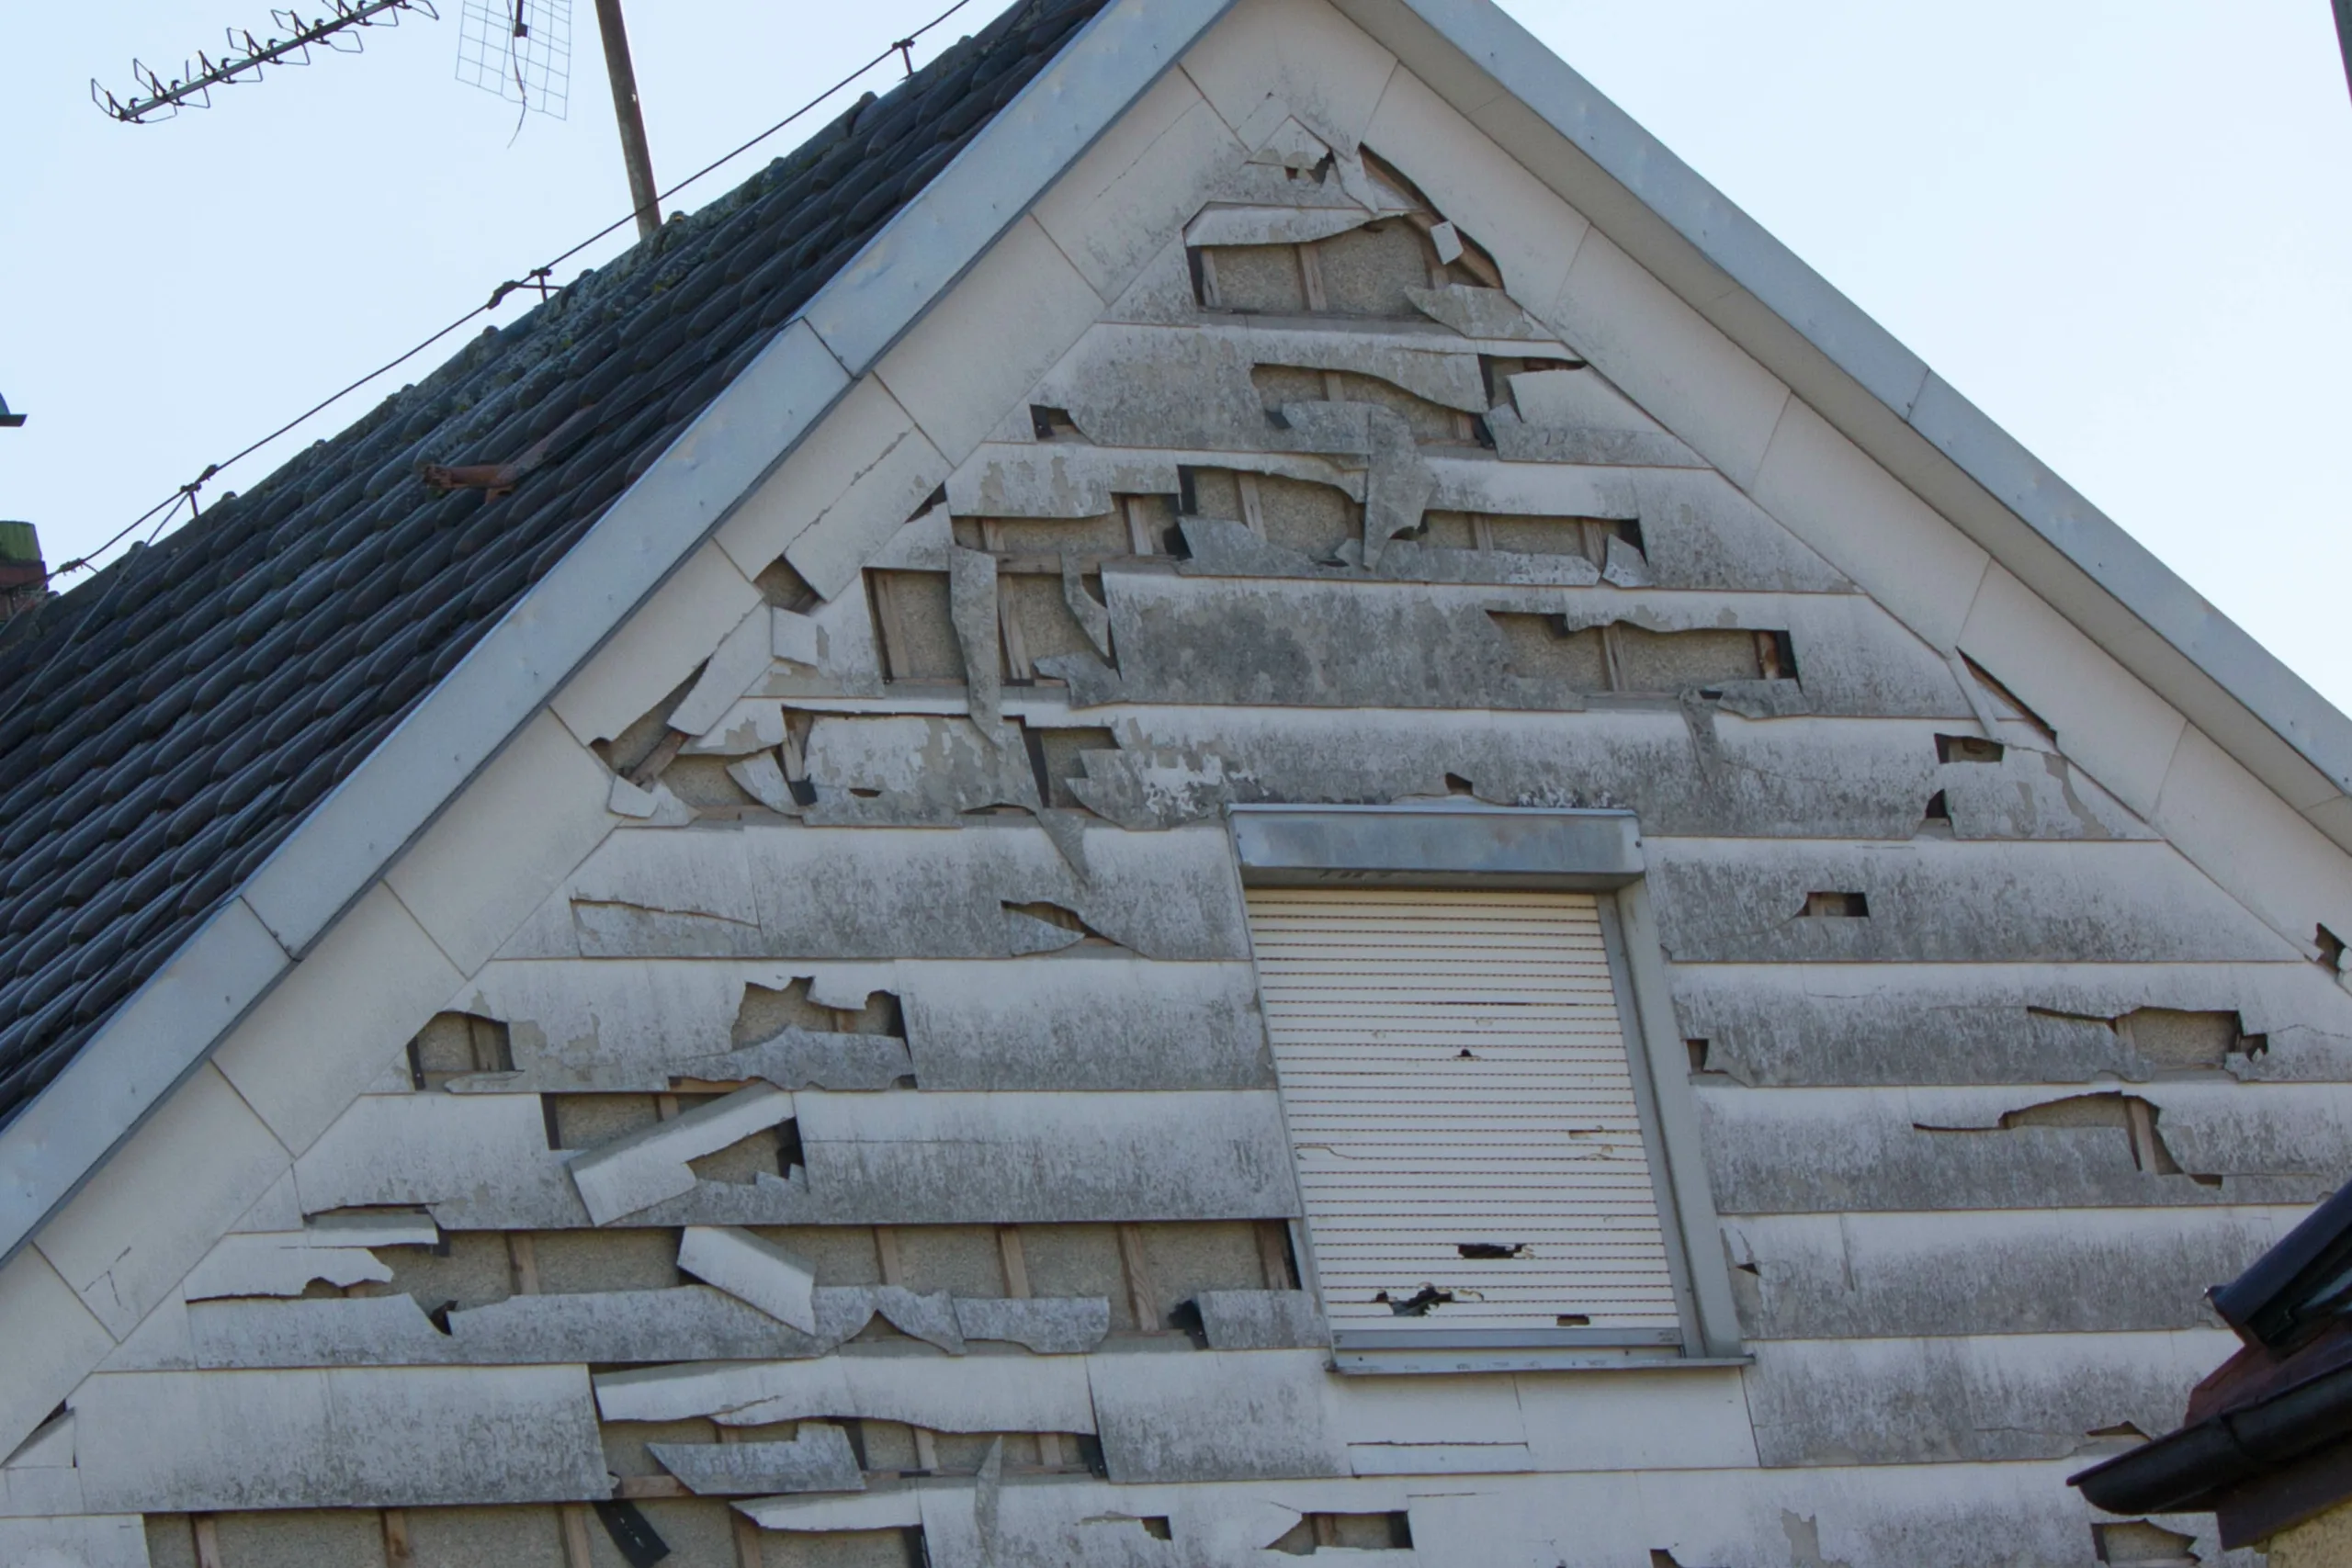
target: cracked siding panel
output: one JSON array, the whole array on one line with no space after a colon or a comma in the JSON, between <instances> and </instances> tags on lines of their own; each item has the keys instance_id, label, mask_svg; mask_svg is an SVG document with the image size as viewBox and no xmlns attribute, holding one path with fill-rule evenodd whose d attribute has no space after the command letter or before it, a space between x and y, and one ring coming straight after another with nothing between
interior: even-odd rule
<instances>
[{"instance_id":1,"label":"cracked siding panel","mask_svg":"<svg viewBox=\"0 0 2352 1568\"><path fill-rule=\"evenodd\" d=\"M2153 832L2077 771L2052 772L2042 754L2013 750L1996 765L1937 762L1937 721L1799 717L1756 720L1696 703L1687 708L1589 709L1571 726L1534 714L1377 709L1304 716L1291 709L1114 706L1087 715L1115 733L1119 748L1082 754L1086 776L1071 786L1083 804L1125 826L1141 830L1216 817L1227 803L1329 801L1388 802L1448 795L1448 775L1469 782L1476 797L1499 806L1605 807L1635 810L1646 834L1906 840L1918 829L1929 797L1943 792L1959 838L2151 838Z\"/></svg>"},{"instance_id":2,"label":"cracked siding panel","mask_svg":"<svg viewBox=\"0 0 2352 1568\"><path fill-rule=\"evenodd\" d=\"M1179 494L1182 467L1207 468L1284 478L1337 490L1361 502L1364 482L1363 469L1344 467L1341 460L1305 454L1239 454L1210 449L1137 449L1054 442L1025 445L994 444L982 446L948 483L950 505L956 516L997 519L1093 520L1114 511L1114 496Z\"/></svg>"},{"instance_id":3,"label":"cracked siding panel","mask_svg":"<svg viewBox=\"0 0 2352 1568\"><path fill-rule=\"evenodd\" d=\"M270 1302L243 1301L194 1303L187 1311L189 1345L184 1353L116 1358L107 1370L241 1369L356 1366L655 1363L684 1360L804 1359L826 1355L865 1328L879 1311L956 1343L935 1299L867 1287L817 1287L815 1331L803 1333L719 1291L691 1284L667 1289L516 1295L487 1305L447 1313L448 1333L438 1330L412 1295ZM965 1339L1004 1340L1046 1355L1091 1350L1109 1329L1108 1302L1102 1298L999 1299L955 1297L946 1310Z\"/></svg>"},{"instance_id":4,"label":"cracked siding panel","mask_svg":"<svg viewBox=\"0 0 2352 1568\"><path fill-rule=\"evenodd\" d=\"M999 741L972 718L901 716L866 718L820 717L815 721L806 743L806 775L818 798L801 813L811 827L923 824L956 828L965 813L1001 804L1036 809L1042 805L1028 757L1009 734Z\"/></svg>"},{"instance_id":5,"label":"cracked siding panel","mask_svg":"<svg viewBox=\"0 0 2352 1568\"><path fill-rule=\"evenodd\" d=\"M1678 965L1672 976L1676 1016L1684 1036L1706 1041L1708 1068L1759 1088L1838 1085L2084 1083L2101 1074L2139 1083L2181 1066L2149 1056L2112 1022L2144 1008L2235 1014L2245 1035L2264 1037L2258 1055L2234 1049L2202 1065L2245 1080L2338 1082L2352 1077L2352 998L2315 965L2281 964L1871 965L1810 964Z\"/></svg>"},{"instance_id":6,"label":"cracked siding panel","mask_svg":"<svg viewBox=\"0 0 2352 1568\"><path fill-rule=\"evenodd\" d=\"M459 1090L582 1089L668 1091L673 1076L700 1066L699 1076L718 1077L709 1059L733 1051L735 1022L748 986L781 991L797 979L811 979L812 989L828 996L863 998L895 988L897 970L891 964L791 964L771 962L619 960L494 961L478 973L452 1007L507 1023L515 1071L458 1080Z\"/></svg>"},{"instance_id":7,"label":"cracked siding panel","mask_svg":"<svg viewBox=\"0 0 2352 1568\"><path fill-rule=\"evenodd\" d=\"M690 1190L627 1213L629 1227L694 1224L876 1224L1285 1218L1298 1211L1277 1097L1261 1091L1170 1093L799 1094L794 1097L805 1163L786 1179L762 1169L750 1183L702 1179ZM424 1095L363 1098L297 1168L308 1210L354 1205L424 1205L448 1230L586 1228L591 1219L573 1188L568 1151L548 1149L537 1095Z\"/></svg>"},{"instance_id":8,"label":"cracked siding panel","mask_svg":"<svg viewBox=\"0 0 2352 1568\"><path fill-rule=\"evenodd\" d=\"M1581 709L1590 694L1552 678L1512 672L1510 649L1490 618L1495 614L1569 616L1571 630L1619 620L1658 631L1741 628L1787 630L1794 641L1804 711L1872 716L1972 717L1943 659L1863 598L1836 595L1713 594L1270 579L1206 579L1147 569L1106 570L1103 580L1119 660L1118 671L1057 660L1053 669L1070 677L1075 707L1113 702L1353 707L1480 707Z\"/></svg>"},{"instance_id":9,"label":"cracked siding panel","mask_svg":"<svg viewBox=\"0 0 2352 1568\"><path fill-rule=\"evenodd\" d=\"M1759 1455L1766 1467L2087 1458L2112 1448L2091 1434L2127 1424L2149 1434L2166 1432L2179 1421L2186 1392L2238 1348L2236 1336L2219 1328L2126 1335L2030 1335L1985 1337L1762 1342L1754 1348L1755 1363L1744 1375Z\"/></svg>"},{"instance_id":10,"label":"cracked siding panel","mask_svg":"<svg viewBox=\"0 0 2352 1568\"><path fill-rule=\"evenodd\" d=\"M916 829L772 829L712 828L687 833L654 829L618 831L526 921L501 955L507 958L608 957L1002 958L1019 953L1003 906L1049 902L1072 910L1102 934L1149 957L1182 960L1241 959L1248 952L1236 873L1221 829L1145 835L1096 827L1082 833L1084 882L1043 831L1030 826L989 825L946 833Z\"/></svg>"},{"instance_id":11,"label":"cracked siding panel","mask_svg":"<svg viewBox=\"0 0 2352 1568\"><path fill-rule=\"evenodd\" d=\"M1887 846L1687 839L1652 839L1650 877L1667 955L1680 964L1888 961L1984 962L2301 962L2300 953L2163 843L1962 843L1929 839ZM1868 918L1823 919L1805 915L1810 893L1858 892L1867 897Z\"/></svg>"},{"instance_id":12,"label":"cracked siding panel","mask_svg":"<svg viewBox=\"0 0 2352 1568\"><path fill-rule=\"evenodd\" d=\"M1066 411L1085 438L1102 446L1244 451L1305 451L1265 418L1265 403L1250 372L1261 365L1366 375L1442 406L1477 414L1487 406L1476 354L1457 334L1430 323L1351 321L1293 325L1295 317L1278 328L1208 321L1186 329L1099 323L1035 386L1031 401Z\"/></svg>"},{"instance_id":13,"label":"cracked siding panel","mask_svg":"<svg viewBox=\"0 0 2352 1568\"><path fill-rule=\"evenodd\" d=\"M517 1072L458 1080L461 1092L546 1089L669 1092L677 1075L718 1079L753 1075L758 1052L736 1049L732 1034L746 986L778 990L813 975L812 991L833 998L890 992L899 998L912 1056L903 1067L926 1089L1196 1089L1270 1088L1273 1081L1258 1016L1254 975L1246 964L1161 964L1089 948L1068 963L1006 969L994 962L908 960L884 964L799 964L775 962L514 960L490 964L459 1000L465 1010L509 1021ZM888 1037L818 1033L809 1042L877 1042Z\"/></svg>"},{"instance_id":14,"label":"cracked siding panel","mask_svg":"<svg viewBox=\"0 0 2352 1568\"><path fill-rule=\"evenodd\" d=\"M2098 1110L2115 1109L2113 1123L2001 1125L2002 1118L2062 1101L2075 1104L2092 1097L2060 1087L1770 1089L1723 1088L1702 1079L1693 1086L1715 1200L1721 1212L1738 1214L2107 1207L2147 1208L2313 1202L2332 1190L2342 1172L2345 1125L2352 1115L2352 1085L2253 1085L2189 1081L2148 1084L2134 1090L2154 1111L2154 1131L2184 1173L2168 1175L2135 1163L2135 1139L2121 1120L2124 1096L2099 1094Z\"/></svg>"},{"instance_id":15,"label":"cracked siding panel","mask_svg":"<svg viewBox=\"0 0 2352 1568\"><path fill-rule=\"evenodd\" d=\"M151 1512L284 1507L366 1507L597 1497L609 1490L585 1368L566 1367L95 1374L76 1390L77 1451L88 1504L100 1511Z\"/></svg>"},{"instance_id":16,"label":"cracked siding panel","mask_svg":"<svg viewBox=\"0 0 2352 1568\"><path fill-rule=\"evenodd\" d=\"M2026 1212L1747 1216L1725 1220L1723 1231L1743 1329L1750 1338L1769 1340L1970 1335L2060 1335L2219 1327L2202 1294L2210 1283L2233 1278L2303 1217L2304 1209L2285 1207L2192 1210L2056 1209Z\"/></svg>"},{"instance_id":17,"label":"cracked siding panel","mask_svg":"<svg viewBox=\"0 0 2352 1568\"><path fill-rule=\"evenodd\" d=\"M605 1421L669 1421L707 1416L724 1426L754 1426L809 1418L857 1418L904 1422L940 1432L1037 1431L1086 1434L1095 1428L1089 1392L1089 1359L977 1355L959 1359L886 1351L836 1356L816 1360L669 1367L599 1374L594 1381L597 1406Z\"/></svg>"}]
</instances>

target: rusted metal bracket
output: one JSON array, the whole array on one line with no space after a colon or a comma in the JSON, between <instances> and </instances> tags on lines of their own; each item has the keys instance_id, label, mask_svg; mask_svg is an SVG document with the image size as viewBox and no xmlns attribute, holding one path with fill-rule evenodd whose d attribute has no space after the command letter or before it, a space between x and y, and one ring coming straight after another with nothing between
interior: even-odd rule
<instances>
[{"instance_id":1,"label":"rusted metal bracket","mask_svg":"<svg viewBox=\"0 0 2352 1568\"><path fill-rule=\"evenodd\" d=\"M466 488L483 488L491 500L509 493L523 478L552 460L568 442L586 428L597 405L591 403L572 412L551 432L514 458L502 464L438 465L419 464L419 475L429 489L443 492Z\"/></svg>"}]
</instances>

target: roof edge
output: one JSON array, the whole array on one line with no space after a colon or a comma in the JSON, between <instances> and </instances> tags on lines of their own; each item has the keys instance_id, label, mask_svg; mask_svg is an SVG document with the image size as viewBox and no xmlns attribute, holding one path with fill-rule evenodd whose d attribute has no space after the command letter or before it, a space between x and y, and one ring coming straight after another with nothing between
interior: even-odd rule
<instances>
[{"instance_id":1,"label":"roof edge","mask_svg":"<svg viewBox=\"0 0 2352 1568\"><path fill-rule=\"evenodd\" d=\"M829 281L575 546L509 610L162 968L119 1007L111 1020L0 1134L0 1265L14 1258L123 1140L134 1132L625 622L807 436L855 382L1232 4L1234 0L1110 0L932 182Z\"/></svg>"},{"instance_id":2,"label":"roof edge","mask_svg":"<svg viewBox=\"0 0 2352 1568\"><path fill-rule=\"evenodd\" d=\"M1889 437L1912 434L2322 775L2337 793L2352 792L2352 720L1939 376L1861 309L1657 141L1551 50L1487 0L1333 0L1467 117L1508 96L1515 97L1688 249L1679 257L1603 221L1620 215L1586 211L1619 244L1661 276L1688 272L1693 259L1770 313L1765 322L1719 299L1694 305L1739 346L1796 389L1819 380L1823 367L1877 406L1854 409L1852 397L1807 398L1843 434L1900 478L1918 464ZM2070 615L2081 631L2185 713L2204 706L2143 648ZM2006 567L2038 590L2036 563L1977 538ZM1453 61L1429 59L1432 40L1448 47ZM2309 807L2284 789L2279 792L2308 819ZM2268 783L2259 759L2238 758ZM2065 594L2049 596L2064 615Z\"/></svg>"}]
</instances>

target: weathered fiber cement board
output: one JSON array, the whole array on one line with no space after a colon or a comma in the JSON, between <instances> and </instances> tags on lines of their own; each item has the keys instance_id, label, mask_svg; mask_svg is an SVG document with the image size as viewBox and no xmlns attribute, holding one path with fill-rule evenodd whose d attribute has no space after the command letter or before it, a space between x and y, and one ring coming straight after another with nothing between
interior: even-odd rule
<instances>
[{"instance_id":1,"label":"weathered fiber cement board","mask_svg":"<svg viewBox=\"0 0 2352 1568\"><path fill-rule=\"evenodd\" d=\"M673 1075L723 1078L713 1059L734 1049L733 1029L748 987L784 991L797 979L810 980L810 990L855 1010L875 992L898 988L897 966L888 964L789 964L772 961L603 960L492 961L452 1001L451 1008L507 1022L516 1073L460 1080L463 1088L509 1092L540 1089L668 1091Z\"/></svg>"},{"instance_id":2,"label":"weathered fiber cement board","mask_svg":"<svg viewBox=\"0 0 2352 1568\"><path fill-rule=\"evenodd\" d=\"M1807 710L1820 714L1968 719L1971 714L1944 660L1865 598L1831 594L1674 594L1661 592L1194 577L1162 570L1106 570L1103 580L1120 670L1084 676L1072 670L1074 705L1107 702L1344 707L1580 709L1587 696L1556 678L1517 673L1492 614L1566 615L1571 627L1623 621L1654 631L1735 628L1790 631Z\"/></svg>"},{"instance_id":3,"label":"weathered fiber cement board","mask_svg":"<svg viewBox=\"0 0 2352 1568\"><path fill-rule=\"evenodd\" d=\"M799 1122L812 1193L831 1224L978 1223L1283 1217L1297 1213L1291 1157L1275 1095L1266 1091L1146 1094L801 1095Z\"/></svg>"},{"instance_id":4,"label":"weathered fiber cement board","mask_svg":"<svg viewBox=\"0 0 2352 1568\"><path fill-rule=\"evenodd\" d=\"M0 1560L31 1568L150 1568L151 1561L143 1521L137 1514L112 1516L0 1518Z\"/></svg>"},{"instance_id":5,"label":"weathered fiber cement board","mask_svg":"<svg viewBox=\"0 0 2352 1568\"><path fill-rule=\"evenodd\" d=\"M693 1191L698 1180L688 1162L715 1153L794 1116L794 1097L764 1082L748 1086L681 1114L571 1154L569 1169L593 1223L602 1224Z\"/></svg>"},{"instance_id":6,"label":"weathered fiber cement board","mask_svg":"<svg viewBox=\"0 0 2352 1568\"><path fill-rule=\"evenodd\" d=\"M830 1348L831 1340L801 1334L725 1293L698 1284L662 1290L524 1295L449 1314L450 1333L436 1331L412 1296L280 1302L197 1303L187 1310L196 1366L230 1368L443 1364L612 1363L815 1356Z\"/></svg>"},{"instance_id":7,"label":"weathered fiber cement board","mask_svg":"<svg viewBox=\"0 0 2352 1568\"><path fill-rule=\"evenodd\" d=\"M1351 1473L1346 1443L1330 1420L1330 1394L1323 1351L1306 1349L1159 1355L1099 1355L1091 1358L1093 1404L1109 1475L1114 1483L1200 1481L1345 1475Z\"/></svg>"},{"instance_id":8,"label":"weathered fiber cement board","mask_svg":"<svg viewBox=\"0 0 2352 1568\"><path fill-rule=\"evenodd\" d=\"M1637 1483L1609 1473L1460 1479L1416 1484L1409 1507L1417 1561L1439 1568L1489 1568L1497 1562L1540 1564L1544 1568L1623 1568L1657 1551L1682 1564L1724 1564L1738 1568L1831 1568L1836 1565L2009 1563L2051 1568L2092 1562L2088 1508L2064 1482L2084 1461L1978 1465L1890 1465L1851 1469L1697 1471L1645 1476ZM2221 1562L2206 1515L2201 1561ZM2228 1568L2257 1568L2251 1554Z\"/></svg>"},{"instance_id":9,"label":"weathered fiber cement board","mask_svg":"<svg viewBox=\"0 0 2352 1568\"><path fill-rule=\"evenodd\" d=\"M302 1371L101 1373L85 1380L74 1395L80 1465L88 1503L98 1511L176 1512L301 1506L419 1506L437 1504L597 1497L610 1489L584 1368L350 1370Z\"/></svg>"},{"instance_id":10,"label":"weathered fiber cement board","mask_svg":"<svg viewBox=\"0 0 2352 1568\"><path fill-rule=\"evenodd\" d=\"M668 1092L673 1075L723 1080L756 1070L753 1051L731 1062L732 1032L747 985L777 990L813 976L812 993L839 998L886 990L899 996L913 1055L903 1066L925 1089L1210 1089L1272 1087L1250 967L1236 963L1170 964L1139 959L1089 945L1053 962L924 960L864 964L708 960L493 961L458 999L460 1009L508 1022L517 1072L459 1081L463 1089L499 1092L548 1089Z\"/></svg>"},{"instance_id":11,"label":"weathered fiber cement board","mask_svg":"<svg viewBox=\"0 0 2352 1568\"><path fill-rule=\"evenodd\" d=\"M492 1206L515 1227L567 1228L590 1223L560 1152L549 1149L538 1096L416 1094L361 1096L295 1164L297 1184L306 1213L346 1207L430 1204L446 1225L442 1207Z\"/></svg>"},{"instance_id":12,"label":"weathered fiber cement board","mask_svg":"<svg viewBox=\"0 0 2352 1568\"><path fill-rule=\"evenodd\" d=\"M1238 885L1220 831L1133 835L1107 826L1083 833L1084 883L1035 826L986 826L959 830L762 828L624 830L614 834L518 931L502 955L510 958L600 957L1000 958L1015 955L1027 928L1008 918L1006 906L1048 902L1075 911L1093 931L1148 957L1178 960L1233 960L1248 956Z\"/></svg>"},{"instance_id":13,"label":"weathered fiber cement board","mask_svg":"<svg viewBox=\"0 0 2352 1568\"><path fill-rule=\"evenodd\" d=\"M2127 1335L2019 1335L1971 1338L1774 1341L1758 1344L1745 1380L1759 1456L1767 1467L2056 1459L2076 1455L2102 1430L2129 1423L2146 1434L2166 1431L2177 1424L2185 1392L2237 1349L2236 1337L2220 1328Z\"/></svg>"},{"instance_id":14,"label":"weathered fiber cement board","mask_svg":"<svg viewBox=\"0 0 2352 1568\"><path fill-rule=\"evenodd\" d=\"M705 1179L677 1196L627 1213L628 1225L974 1224L1283 1218L1298 1213L1289 1148L1271 1089L1158 1093L842 1094L806 1091L795 1097L806 1163L788 1180L763 1171L752 1184ZM362 1097L298 1166L306 1207L423 1204L447 1229L568 1229L590 1225L562 1151L548 1149L537 1095L428 1094Z\"/></svg>"},{"instance_id":15,"label":"weathered fiber cement board","mask_svg":"<svg viewBox=\"0 0 2352 1568\"><path fill-rule=\"evenodd\" d=\"M2241 1085L2225 1080L2154 1083L2135 1089L2158 1111L2154 1127L2185 1174L2137 1168L2119 1096L2096 1107L2119 1119L2104 1125L1999 1125L2004 1115L2084 1096L2083 1089L2044 1085L2011 1088L1754 1089L1700 1082L1694 1092L1716 1204L1727 1214L2233 1205L2314 1202L2335 1188L2340 1175L2352 1088L2337 1085Z\"/></svg>"},{"instance_id":16,"label":"weathered fiber cement board","mask_svg":"<svg viewBox=\"0 0 2352 1568\"><path fill-rule=\"evenodd\" d=\"M2238 1013L2244 1032L2267 1039L2260 1054L2230 1053L2211 1066L2244 1079L2335 1082L2352 1078L2352 998L2315 964L2186 963L2166 964L1854 965L1834 964L1678 966L1673 975L1675 1010L1685 1036L1709 1042L1708 1066L1750 1085L2082 1083L2100 1074L2140 1083L2164 1071L2108 1021L2142 1008Z\"/></svg>"},{"instance_id":17,"label":"weathered fiber cement board","mask_svg":"<svg viewBox=\"0 0 2352 1568\"><path fill-rule=\"evenodd\" d=\"M1925 838L1900 845L1652 838L1651 882L1667 956L1679 964L1884 961L2051 963L2300 961L2301 955L2166 844L2132 842L1967 843ZM1865 918L1805 916L1809 893L1861 893L1870 911Z\"/></svg>"},{"instance_id":18,"label":"weathered fiber cement board","mask_svg":"<svg viewBox=\"0 0 2352 1568\"><path fill-rule=\"evenodd\" d=\"M891 716L867 718L820 718L814 724L806 744L807 776L818 798L800 813L811 826L959 826L962 814L1001 804L1037 808L1041 804L1028 757L1018 746L992 744L973 719L949 716Z\"/></svg>"},{"instance_id":19,"label":"weathered fiber cement board","mask_svg":"<svg viewBox=\"0 0 2352 1568\"><path fill-rule=\"evenodd\" d=\"M1378 709L1305 716L1284 708L1109 706L1085 715L1115 733L1119 749L1081 753L1086 777L1072 787L1091 807L1131 829L1152 829L1215 817L1228 804L1322 800L1384 802L1448 794L1447 774L1469 782L1477 798L1506 806L1613 806L1635 811L1646 834L1906 840L1918 830L1930 798L1941 792L1959 839L2144 839L2154 833L2078 770L2050 753L2012 747L1996 764L1938 762L1938 733L1973 733L1973 726L1917 719L1747 718L1702 701L1629 709L1593 705L1570 726L1541 714Z\"/></svg>"},{"instance_id":20,"label":"weathered fiber cement board","mask_svg":"<svg viewBox=\"0 0 2352 1568\"><path fill-rule=\"evenodd\" d=\"M1250 1290L1201 1292L1194 1301L1210 1349L1248 1350L1311 1348L1329 1345L1330 1334L1315 1294L1306 1291Z\"/></svg>"},{"instance_id":21,"label":"weathered fiber cement board","mask_svg":"<svg viewBox=\"0 0 2352 1568\"><path fill-rule=\"evenodd\" d=\"M1097 323L1037 385L1033 400L1066 410L1080 431L1092 442L1107 446L1281 451L1295 446L1270 421L1250 371L1259 364L1347 371L1376 378L1435 403L1477 413L1487 406L1477 362L1457 335L1433 325L1422 332L1408 323L1386 322L1368 333L1361 322L1335 325L1301 321L1272 328L1216 322L1190 329Z\"/></svg>"},{"instance_id":22,"label":"weathered fiber cement board","mask_svg":"<svg viewBox=\"0 0 2352 1568\"><path fill-rule=\"evenodd\" d=\"M844 1428L828 1423L804 1422L789 1442L664 1444L649 1445L653 1457L697 1495L760 1495L792 1492L853 1492L864 1490L864 1477Z\"/></svg>"},{"instance_id":23,"label":"weathered fiber cement board","mask_svg":"<svg viewBox=\"0 0 2352 1568\"><path fill-rule=\"evenodd\" d=\"M2213 1282L2233 1278L2303 1216L2302 1208L2062 1209L2034 1211L1741 1216L1724 1221L1724 1232L1744 1335L1754 1340L1973 1335L2076 1335L2219 1326L2202 1293Z\"/></svg>"},{"instance_id":24,"label":"weathered fiber cement board","mask_svg":"<svg viewBox=\"0 0 2352 1568\"><path fill-rule=\"evenodd\" d=\"M1085 1359L976 1354L962 1358L904 1354L842 1354L815 1360L692 1365L600 1374L594 1380L597 1406L606 1421L670 1421L707 1416L725 1425L756 1426L815 1417L885 1419L949 1432L1037 1431L1086 1433L1095 1428Z\"/></svg>"},{"instance_id":25,"label":"weathered fiber cement board","mask_svg":"<svg viewBox=\"0 0 2352 1568\"><path fill-rule=\"evenodd\" d=\"M1168 964L1120 957L1073 957L1060 962L903 964L901 998L919 1084L927 1090L1165 1090L1272 1088L1273 1076L1250 965L1238 964Z\"/></svg>"}]
</instances>

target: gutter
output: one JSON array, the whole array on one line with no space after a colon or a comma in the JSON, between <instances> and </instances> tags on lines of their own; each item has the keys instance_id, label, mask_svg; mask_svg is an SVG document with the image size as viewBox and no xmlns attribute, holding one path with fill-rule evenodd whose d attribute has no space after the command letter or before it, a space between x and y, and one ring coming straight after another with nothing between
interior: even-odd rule
<instances>
[{"instance_id":1,"label":"gutter","mask_svg":"<svg viewBox=\"0 0 2352 1568\"><path fill-rule=\"evenodd\" d=\"M2285 1465L2352 1435L2352 1364L2333 1370L2263 1401L2188 1426L2067 1478L2090 1503L2112 1514L2139 1515L2209 1511L2233 1486L2274 1472Z\"/></svg>"}]
</instances>

